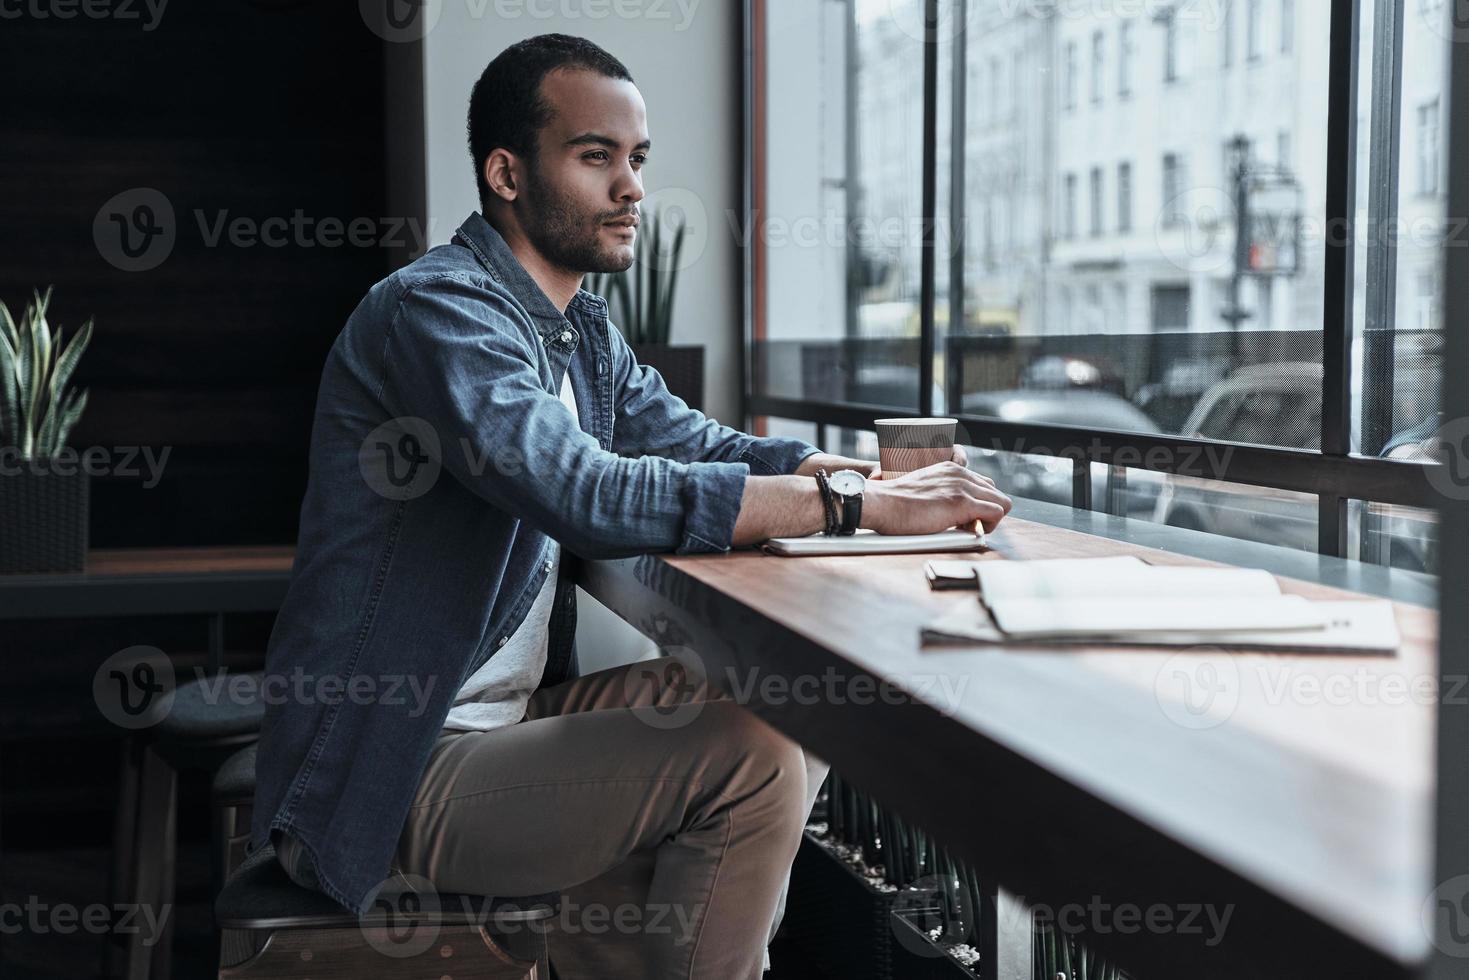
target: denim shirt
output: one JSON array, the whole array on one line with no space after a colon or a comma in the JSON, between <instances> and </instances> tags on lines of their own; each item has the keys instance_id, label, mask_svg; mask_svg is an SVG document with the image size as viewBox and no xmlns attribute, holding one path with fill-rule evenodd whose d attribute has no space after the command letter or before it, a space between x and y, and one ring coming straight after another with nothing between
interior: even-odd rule
<instances>
[{"instance_id":1,"label":"denim shirt","mask_svg":"<svg viewBox=\"0 0 1469 980\"><path fill-rule=\"evenodd\" d=\"M598 296L579 290L563 315L548 299L491 225L475 212L453 238L372 287L336 338L323 368L311 436L309 474L289 590L270 636L250 854L264 847L277 827L298 839L320 891L361 915L386 880L409 806L457 690L520 626L552 565L552 540L583 560L656 553L728 552L747 476L791 473L816 447L797 439L752 437L708 418L668 391L659 373L638 363ZM543 687L576 676L575 586L564 571L557 584ZM578 422L558 397L567 370L579 409Z\"/></svg>"}]
</instances>

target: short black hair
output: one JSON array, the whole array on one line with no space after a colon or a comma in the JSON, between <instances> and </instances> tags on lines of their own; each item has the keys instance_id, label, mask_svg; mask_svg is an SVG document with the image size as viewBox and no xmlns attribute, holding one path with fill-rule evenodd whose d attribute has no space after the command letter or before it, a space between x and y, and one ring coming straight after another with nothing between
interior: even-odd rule
<instances>
[{"instance_id":1,"label":"short black hair","mask_svg":"<svg viewBox=\"0 0 1469 980\"><path fill-rule=\"evenodd\" d=\"M550 120L552 110L539 93L544 76L557 69L585 69L613 79L633 81L631 74L619 60L588 39L562 34L545 34L523 40L506 49L489 63L472 90L468 118L468 145L474 162L477 188L482 209L491 195L482 173L486 158L496 148L506 148L535 165L539 130Z\"/></svg>"}]
</instances>

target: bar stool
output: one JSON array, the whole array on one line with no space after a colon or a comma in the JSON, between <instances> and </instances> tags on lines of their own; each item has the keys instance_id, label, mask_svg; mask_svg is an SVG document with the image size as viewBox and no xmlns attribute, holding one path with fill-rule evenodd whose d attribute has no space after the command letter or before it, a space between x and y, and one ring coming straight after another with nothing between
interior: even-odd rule
<instances>
[{"instance_id":1,"label":"bar stool","mask_svg":"<svg viewBox=\"0 0 1469 980\"><path fill-rule=\"evenodd\" d=\"M550 965L545 934L551 920L559 913L559 894L501 899L441 893L424 908L404 892L395 899L382 896L361 919L321 893L295 885L276 859L274 846L266 845L235 868L215 903L215 920L221 931L220 980L316 980L328 976L358 976L399 980L427 977L473 977L485 980L545 980L556 977Z\"/></svg>"},{"instance_id":2,"label":"bar stool","mask_svg":"<svg viewBox=\"0 0 1469 980\"><path fill-rule=\"evenodd\" d=\"M253 681L237 689L254 693L248 698L219 698L210 696L220 678L204 678L177 686L168 716L152 728L131 735L125 740L113 834L113 857L110 885L112 908L152 908L169 911L157 942L137 931L110 930L104 952L103 976L129 980L170 980L176 873L178 772L192 769L215 770L232 754L257 739L265 707L258 697L263 670L246 675Z\"/></svg>"},{"instance_id":3,"label":"bar stool","mask_svg":"<svg viewBox=\"0 0 1469 980\"><path fill-rule=\"evenodd\" d=\"M251 830L256 762L258 743L253 743L231 756L216 772L212 783L211 798L213 817L213 840L212 867L215 885L213 894L218 894L231 872L243 862Z\"/></svg>"}]
</instances>

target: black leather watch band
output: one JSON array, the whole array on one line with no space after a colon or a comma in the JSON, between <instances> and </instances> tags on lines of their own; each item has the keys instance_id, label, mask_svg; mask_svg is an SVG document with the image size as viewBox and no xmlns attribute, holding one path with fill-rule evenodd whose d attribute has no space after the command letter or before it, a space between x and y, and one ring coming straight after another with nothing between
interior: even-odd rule
<instances>
[{"instance_id":1,"label":"black leather watch band","mask_svg":"<svg viewBox=\"0 0 1469 980\"><path fill-rule=\"evenodd\" d=\"M858 494L849 496L835 495L841 506L841 520L837 533L841 535L853 535L860 525L862 505L862 495Z\"/></svg>"}]
</instances>

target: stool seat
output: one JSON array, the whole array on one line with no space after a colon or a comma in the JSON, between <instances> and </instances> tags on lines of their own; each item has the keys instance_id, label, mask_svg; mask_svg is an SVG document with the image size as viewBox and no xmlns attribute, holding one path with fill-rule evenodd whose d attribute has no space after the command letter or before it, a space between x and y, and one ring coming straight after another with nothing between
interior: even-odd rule
<instances>
[{"instance_id":1,"label":"stool seat","mask_svg":"<svg viewBox=\"0 0 1469 980\"><path fill-rule=\"evenodd\" d=\"M246 805L252 802L256 783L255 771L258 743L251 744L231 755L216 772L212 784L212 798L215 808Z\"/></svg>"},{"instance_id":2,"label":"stool seat","mask_svg":"<svg viewBox=\"0 0 1469 980\"><path fill-rule=\"evenodd\" d=\"M206 741L235 739L244 736L252 738L258 734L264 714L265 705L260 696L264 670L195 679L179 685L176 689L168 714L153 728L154 736L161 741Z\"/></svg>"},{"instance_id":3,"label":"stool seat","mask_svg":"<svg viewBox=\"0 0 1469 980\"><path fill-rule=\"evenodd\" d=\"M328 896L296 885L277 861L274 846L267 845L250 856L233 872L215 902L215 918L220 928L248 930L311 928L353 928L373 922L388 922L390 916L406 916L414 913L394 908L390 913L375 907L360 919ZM533 921L551 918L559 912L559 894L506 898L497 898L455 893L437 893L436 900L422 914L437 914L443 924L489 924Z\"/></svg>"}]
</instances>

